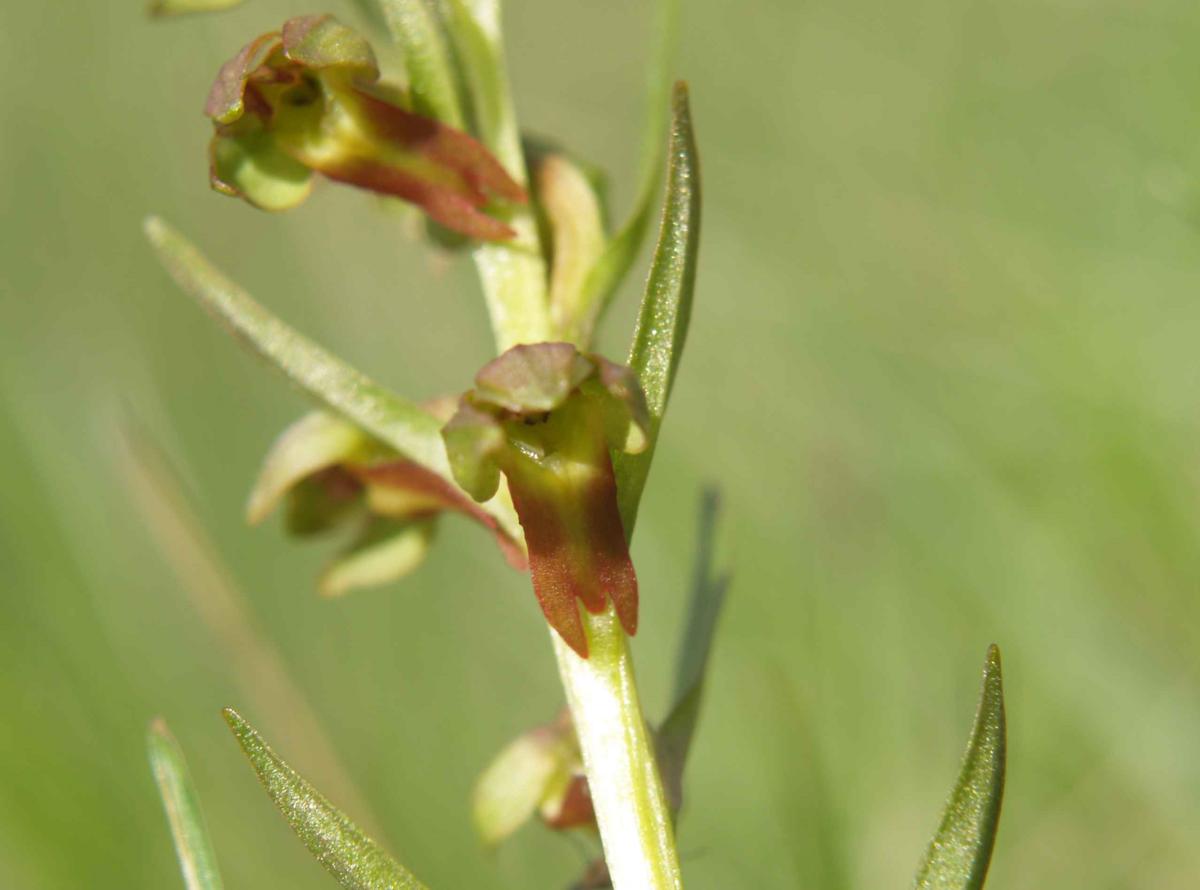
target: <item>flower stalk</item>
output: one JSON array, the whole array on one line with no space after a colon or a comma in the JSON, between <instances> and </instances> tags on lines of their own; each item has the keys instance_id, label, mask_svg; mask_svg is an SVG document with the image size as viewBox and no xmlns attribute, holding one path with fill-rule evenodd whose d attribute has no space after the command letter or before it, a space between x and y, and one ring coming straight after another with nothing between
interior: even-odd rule
<instances>
[{"instance_id":1,"label":"flower stalk","mask_svg":"<svg viewBox=\"0 0 1200 890\"><path fill-rule=\"evenodd\" d=\"M551 633L559 671L583 757L595 815L612 884L616 890L674 890L682 886L672 820L650 734L642 709L628 639L612 607L597 615L583 614L589 657L582 658L556 634Z\"/></svg>"}]
</instances>

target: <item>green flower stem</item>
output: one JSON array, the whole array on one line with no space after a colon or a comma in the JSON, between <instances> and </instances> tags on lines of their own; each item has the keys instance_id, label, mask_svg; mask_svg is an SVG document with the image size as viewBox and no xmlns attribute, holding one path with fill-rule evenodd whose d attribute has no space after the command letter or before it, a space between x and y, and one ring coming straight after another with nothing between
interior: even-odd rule
<instances>
[{"instance_id":1,"label":"green flower stem","mask_svg":"<svg viewBox=\"0 0 1200 890\"><path fill-rule=\"evenodd\" d=\"M505 66L498 0L452 0L446 5L447 21L440 22L428 0L382 0L381 4L396 41L404 51L411 89L419 111L461 129L465 123L458 88L468 88L481 115L481 137L515 181L526 186L528 178ZM473 251L499 353L519 343L535 343L550 339L546 266L533 213L529 208L516 208L508 222L517 235L506 243L479 243ZM455 52L465 67L463 83L451 60Z\"/></svg>"},{"instance_id":2,"label":"green flower stem","mask_svg":"<svg viewBox=\"0 0 1200 890\"><path fill-rule=\"evenodd\" d=\"M590 652L588 659L582 659L556 634L552 634L559 670L579 740L605 856L614 890L678 890L682 885L672 822L649 730L643 717L627 638L611 606L597 616L583 611Z\"/></svg>"},{"instance_id":3,"label":"green flower stem","mask_svg":"<svg viewBox=\"0 0 1200 890\"><path fill-rule=\"evenodd\" d=\"M551 339L546 263L532 208L515 208L509 224L518 234L510 242L478 244L473 253L495 334L498 353L520 343L537 343ZM453 0L449 5L455 27L450 30L466 68L467 82L480 117L481 137L516 182L527 186L529 179L507 73L498 0Z\"/></svg>"},{"instance_id":4,"label":"green flower stem","mask_svg":"<svg viewBox=\"0 0 1200 890\"><path fill-rule=\"evenodd\" d=\"M531 215L523 211L508 222L518 234L511 243L498 244L484 243L474 248L473 256L482 285L498 352L502 353L511 347L523 343L537 343L551 339L546 291L546 271L537 240L536 228Z\"/></svg>"}]
</instances>

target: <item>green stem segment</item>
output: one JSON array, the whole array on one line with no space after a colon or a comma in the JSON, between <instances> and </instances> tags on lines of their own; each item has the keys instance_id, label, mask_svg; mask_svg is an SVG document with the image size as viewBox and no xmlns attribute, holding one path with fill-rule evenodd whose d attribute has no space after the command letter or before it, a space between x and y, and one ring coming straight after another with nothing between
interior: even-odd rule
<instances>
[{"instance_id":1,"label":"green stem segment","mask_svg":"<svg viewBox=\"0 0 1200 890\"><path fill-rule=\"evenodd\" d=\"M642 713L632 660L624 631L611 607L597 616L582 610L589 646L589 658L582 659L556 634L551 632L560 674L581 748L605 856L614 890L677 890L682 886L673 826L650 733Z\"/></svg>"},{"instance_id":2,"label":"green stem segment","mask_svg":"<svg viewBox=\"0 0 1200 890\"><path fill-rule=\"evenodd\" d=\"M466 122L458 88L468 88L481 119L480 137L515 181L524 186L528 178L506 72L498 0L450 0L445 6L447 18L441 21L428 0L380 0L395 39L404 52L410 87L419 111L461 130ZM508 222L516 236L502 243L480 243L472 250L500 353L519 343L535 343L550 339L549 314L546 291L546 266L534 217L527 208L514 207ZM465 69L465 83L451 60L456 53Z\"/></svg>"},{"instance_id":3,"label":"green stem segment","mask_svg":"<svg viewBox=\"0 0 1200 890\"><path fill-rule=\"evenodd\" d=\"M590 657L582 658L551 630L560 673L580 742L605 855L615 890L677 890L681 882L672 824L648 727L643 718L626 635L611 605L598 616L582 610ZM545 263L531 213L518 211L510 221L518 236L508 243L477 246L475 255L500 353L519 343L536 343L552 339ZM449 35L465 65L476 108L482 110L483 138L518 183L528 181L505 71L498 0L449 0ZM432 17L419 0L385 0L383 5L399 42L408 50L408 67L414 92L444 106L441 119L453 122L462 112L452 98L454 75ZM616 267L631 261L637 239L629 237ZM609 290L619 275L607 268L597 292ZM646 224L640 220L634 227L639 232ZM654 179L645 193L653 193Z\"/></svg>"}]
</instances>

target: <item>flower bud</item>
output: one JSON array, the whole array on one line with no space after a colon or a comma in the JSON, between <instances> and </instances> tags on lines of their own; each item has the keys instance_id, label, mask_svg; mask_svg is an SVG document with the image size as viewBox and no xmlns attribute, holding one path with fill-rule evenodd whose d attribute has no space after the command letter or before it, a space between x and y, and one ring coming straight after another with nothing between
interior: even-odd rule
<instances>
[{"instance_id":1,"label":"flower bud","mask_svg":"<svg viewBox=\"0 0 1200 890\"><path fill-rule=\"evenodd\" d=\"M564 829L569 827L594 826L595 821L583 771L582 757L569 713L565 712L554 721L525 732L507 745L478 778L472 796L472 814L476 829L484 843L491 847L503 841L537 814L551 828Z\"/></svg>"}]
</instances>

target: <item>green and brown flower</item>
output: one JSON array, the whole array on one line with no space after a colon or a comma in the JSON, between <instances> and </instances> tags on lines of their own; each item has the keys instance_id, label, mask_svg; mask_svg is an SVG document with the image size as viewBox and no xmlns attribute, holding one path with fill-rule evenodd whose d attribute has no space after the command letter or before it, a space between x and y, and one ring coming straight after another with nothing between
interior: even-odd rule
<instances>
[{"instance_id":1,"label":"green and brown flower","mask_svg":"<svg viewBox=\"0 0 1200 890\"><path fill-rule=\"evenodd\" d=\"M285 525L290 534L308 536L356 522L360 528L350 545L323 572L318 585L323 596L338 596L357 588L379 585L405 576L420 565L432 541L439 515L450 512L466 515L491 531L508 562L522 572L528 565L522 546L506 535L492 516L446 480L399 456L344 419L319 411L306 415L282 433L267 456L246 508L249 522L258 524L281 503L285 506ZM426 406L437 414L438 404Z\"/></svg>"},{"instance_id":2,"label":"green and brown flower","mask_svg":"<svg viewBox=\"0 0 1200 890\"><path fill-rule=\"evenodd\" d=\"M555 720L525 732L507 745L479 777L472 794L472 811L476 829L484 843L491 847L503 841L536 815L549 827L558 830L581 828L595 831L595 820L578 741L568 712L564 711Z\"/></svg>"},{"instance_id":3,"label":"green and brown flower","mask_svg":"<svg viewBox=\"0 0 1200 890\"><path fill-rule=\"evenodd\" d=\"M618 509L610 448L635 453L645 448L648 422L644 396L632 371L598 356L582 354L570 343L543 343L513 347L482 369L443 432L451 467L459 484L479 502L493 497L504 474L525 535L535 594L549 623L576 652L585 658L589 647L576 600L593 613L601 613L611 602L626 633L636 633L638 610L637 583Z\"/></svg>"},{"instance_id":4,"label":"green and brown flower","mask_svg":"<svg viewBox=\"0 0 1200 890\"><path fill-rule=\"evenodd\" d=\"M467 134L410 110L403 92L379 84L379 71L372 49L364 38L327 15L290 18L278 32L265 33L246 45L220 69L204 109L216 128L210 147L210 176L213 188L267 210L290 209L308 198L314 174L419 205L435 222L466 236L488 241L511 238L515 232L495 214L506 203L525 203L526 193L484 146Z\"/></svg>"}]
</instances>

